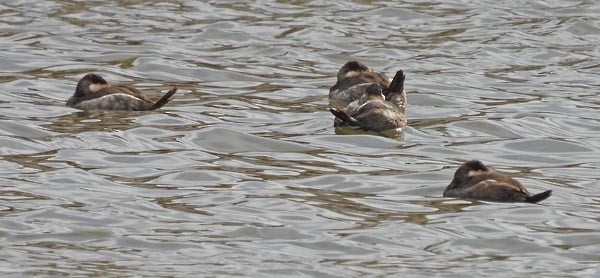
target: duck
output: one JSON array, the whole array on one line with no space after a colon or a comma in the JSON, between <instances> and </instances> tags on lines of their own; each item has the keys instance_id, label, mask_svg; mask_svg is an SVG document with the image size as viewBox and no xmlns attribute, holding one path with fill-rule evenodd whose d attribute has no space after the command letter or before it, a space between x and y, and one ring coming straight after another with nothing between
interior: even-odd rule
<instances>
[{"instance_id":1,"label":"duck","mask_svg":"<svg viewBox=\"0 0 600 278\"><path fill-rule=\"evenodd\" d=\"M497 202L518 202L537 203L551 196L553 190L549 190L533 195L528 192L520 182L504 174L498 172L492 171L479 160L471 160L463 163L457 170L451 182L443 192L443 197L455 197Z\"/></svg>"},{"instance_id":2,"label":"duck","mask_svg":"<svg viewBox=\"0 0 600 278\"><path fill-rule=\"evenodd\" d=\"M404 73L401 69L396 74L389 87L383 87L377 83L369 83L365 90L364 94L352 102L344 109L333 107L328 109L335 117L334 126L339 127L344 127L346 126L368 131L382 132L390 130L400 130L406 126L407 121L404 114L405 100L404 83L405 77Z\"/></svg>"},{"instance_id":3,"label":"duck","mask_svg":"<svg viewBox=\"0 0 600 278\"><path fill-rule=\"evenodd\" d=\"M170 101L171 97L177 92L176 85L158 100L154 102L148 99L142 91L132 87L124 85L111 85L101 76L95 73L89 73L82 77L79 81L76 87L75 93L66 101L66 106L84 110L120 110L139 111L154 110L160 108Z\"/></svg>"},{"instance_id":4,"label":"duck","mask_svg":"<svg viewBox=\"0 0 600 278\"><path fill-rule=\"evenodd\" d=\"M386 89L390 84L390 78L383 73L374 72L373 70L364 64L358 61L349 61L340 68L337 74L337 81L329 90L329 99L332 106L341 107L345 107L352 102L364 95L366 88L371 84L378 84Z\"/></svg>"}]
</instances>

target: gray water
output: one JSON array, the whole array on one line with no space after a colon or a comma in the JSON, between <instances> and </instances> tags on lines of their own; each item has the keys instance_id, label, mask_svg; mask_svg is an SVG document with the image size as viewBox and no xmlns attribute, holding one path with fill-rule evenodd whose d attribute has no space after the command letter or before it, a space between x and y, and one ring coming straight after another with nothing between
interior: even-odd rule
<instances>
[{"instance_id":1,"label":"gray water","mask_svg":"<svg viewBox=\"0 0 600 278\"><path fill-rule=\"evenodd\" d=\"M596 1L296 1L68 1L6 0L0 2L0 272L3 277L477 277L600 277L600 112L600 4ZM327 93L340 66L352 58L390 75L402 68L407 74L409 126L400 139L368 134L337 135L328 109ZM513 175L534 194L550 188L555 194L540 204L474 202L440 197L457 167L467 159L479 159L499 171ZM134 85L156 98L174 84L181 88L173 101L157 112L84 112L63 106L81 75L94 71L111 82Z\"/></svg>"}]
</instances>

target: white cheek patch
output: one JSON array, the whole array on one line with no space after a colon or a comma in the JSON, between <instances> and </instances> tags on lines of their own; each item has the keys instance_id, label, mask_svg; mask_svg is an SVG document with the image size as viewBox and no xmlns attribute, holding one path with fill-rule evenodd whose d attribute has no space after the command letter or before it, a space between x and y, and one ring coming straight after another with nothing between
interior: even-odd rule
<instances>
[{"instance_id":1,"label":"white cheek patch","mask_svg":"<svg viewBox=\"0 0 600 278\"><path fill-rule=\"evenodd\" d=\"M96 92L106 87L108 87L108 84L93 84L89 85L89 90L93 92Z\"/></svg>"},{"instance_id":2,"label":"white cheek patch","mask_svg":"<svg viewBox=\"0 0 600 278\"><path fill-rule=\"evenodd\" d=\"M469 177L471 177L481 173L481 171L469 171L468 176Z\"/></svg>"},{"instance_id":3,"label":"white cheek patch","mask_svg":"<svg viewBox=\"0 0 600 278\"><path fill-rule=\"evenodd\" d=\"M358 76L360 73L361 72L354 71L350 71L346 73L344 77L347 78Z\"/></svg>"}]
</instances>

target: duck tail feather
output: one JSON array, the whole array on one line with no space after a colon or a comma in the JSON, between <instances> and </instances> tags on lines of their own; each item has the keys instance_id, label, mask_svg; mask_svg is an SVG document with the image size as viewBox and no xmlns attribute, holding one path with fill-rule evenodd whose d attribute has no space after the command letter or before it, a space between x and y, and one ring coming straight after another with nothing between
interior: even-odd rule
<instances>
[{"instance_id":1,"label":"duck tail feather","mask_svg":"<svg viewBox=\"0 0 600 278\"><path fill-rule=\"evenodd\" d=\"M552 190L548 190L541 193L528 197L527 197L525 201L531 203L537 203L541 201L546 199L552 195Z\"/></svg>"},{"instance_id":2,"label":"duck tail feather","mask_svg":"<svg viewBox=\"0 0 600 278\"><path fill-rule=\"evenodd\" d=\"M340 120L342 124L351 125L358 125L358 123L356 119L350 116L344 111L338 108L329 108L329 110L336 118L336 120Z\"/></svg>"},{"instance_id":3,"label":"duck tail feather","mask_svg":"<svg viewBox=\"0 0 600 278\"><path fill-rule=\"evenodd\" d=\"M177 87L175 86L170 90L157 101L154 104L150 109L150 110L154 110L160 108L170 101L170 99L177 91Z\"/></svg>"},{"instance_id":4,"label":"duck tail feather","mask_svg":"<svg viewBox=\"0 0 600 278\"><path fill-rule=\"evenodd\" d=\"M389 93L399 93L403 91L404 89L404 84L406 76L403 71L404 70L398 70L389 86L385 91L386 95Z\"/></svg>"}]
</instances>

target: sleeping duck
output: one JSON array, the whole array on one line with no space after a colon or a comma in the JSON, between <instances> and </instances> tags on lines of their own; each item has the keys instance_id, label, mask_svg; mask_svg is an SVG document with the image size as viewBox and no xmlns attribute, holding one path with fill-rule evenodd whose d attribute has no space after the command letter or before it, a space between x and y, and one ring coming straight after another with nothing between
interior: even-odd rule
<instances>
[{"instance_id":1,"label":"sleeping duck","mask_svg":"<svg viewBox=\"0 0 600 278\"><path fill-rule=\"evenodd\" d=\"M331 87L329 91L329 98L331 106L336 107L346 107L348 104L364 95L366 89L369 85L374 83L386 88L390 85L390 79L384 74L375 72L361 62L355 61L349 61L338 71L336 84Z\"/></svg>"},{"instance_id":2,"label":"sleeping duck","mask_svg":"<svg viewBox=\"0 0 600 278\"><path fill-rule=\"evenodd\" d=\"M130 110L135 111L152 110L157 109L168 103L170 99L176 92L178 88L174 87L156 102L150 100L139 90L130 86L120 85L111 85L99 75L91 73L81 78L77 85L74 95L69 98L66 104L67 106L84 110Z\"/></svg>"},{"instance_id":3,"label":"sleeping duck","mask_svg":"<svg viewBox=\"0 0 600 278\"><path fill-rule=\"evenodd\" d=\"M366 86L364 94L352 102L344 109L335 108L335 107L329 109L331 113L335 115L334 126L338 127L342 127L346 126L371 131L381 132L389 130L398 130L406 125L406 118L404 114L405 95L404 88L404 84L405 76L403 71L398 71L392 82L388 88L383 88L380 84L374 83L370 83ZM394 101L386 100L389 99Z\"/></svg>"},{"instance_id":4,"label":"sleeping duck","mask_svg":"<svg viewBox=\"0 0 600 278\"><path fill-rule=\"evenodd\" d=\"M443 197L452 197L476 199L485 201L508 202L522 202L537 203L551 196L551 189L538 194L531 196L521 183L503 174L489 170L483 163L477 160L472 160L462 164L455 173L454 177L443 193Z\"/></svg>"}]
</instances>

